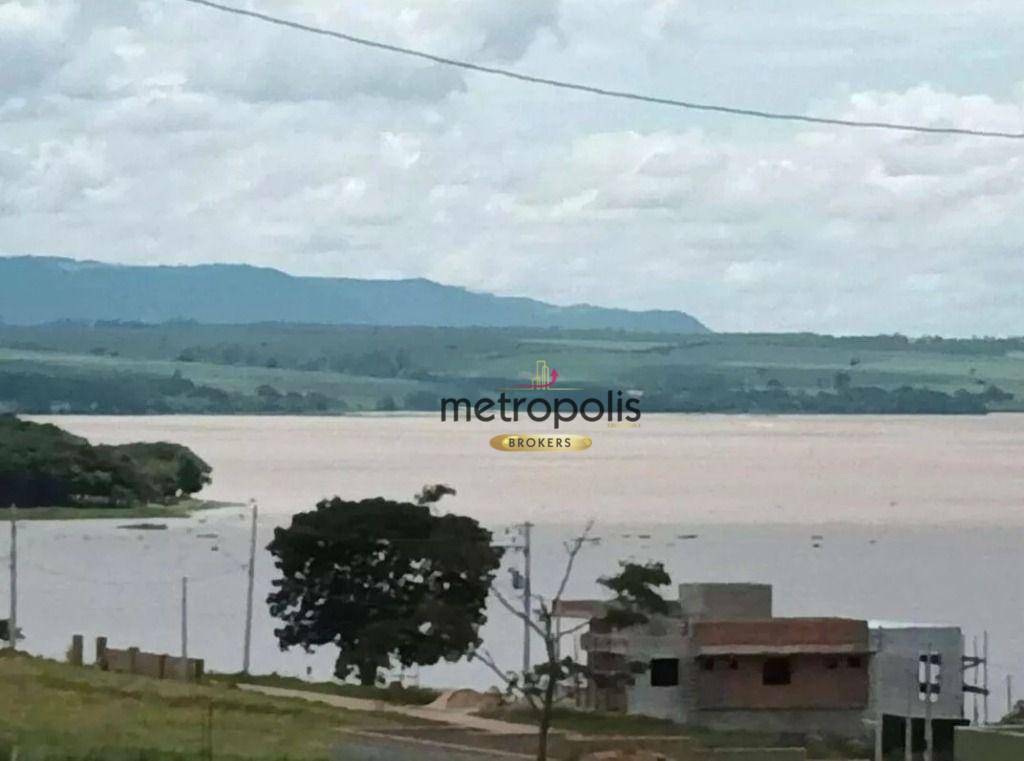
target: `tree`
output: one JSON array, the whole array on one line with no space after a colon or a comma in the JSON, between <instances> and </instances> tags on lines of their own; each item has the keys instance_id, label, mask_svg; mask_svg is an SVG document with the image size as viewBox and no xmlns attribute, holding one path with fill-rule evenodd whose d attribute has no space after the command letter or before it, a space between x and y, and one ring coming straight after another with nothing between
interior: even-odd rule
<instances>
[{"instance_id":1,"label":"tree","mask_svg":"<svg viewBox=\"0 0 1024 761\"><path fill-rule=\"evenodd\" d=\"M210 466L187 447L167 442L94 445L55 426L24 421L8 416L0 416L0 505L16 504L21 507L96 505L116 506L175 501L181 492L192 493L210 481ZM182 468L185 461L192 463L185 471L187 489L182 486Z\"/></svg>"},{"instance_id":2,"label":"tree","mask_svg":"<svg viewBox=\"0 0 1024 761\"><path fill-rule=\"evenodd\" d=\"M643 565L624 561L620 563L620 572L613 576L599 578L597 583L613 592L615 596L611 602L604 619L612 628L619 629L647 623L652 615L666 615L669 611L667 601L658 594L654 588L671 584L671 579L661 562L649 562Z\"/></svg>"},{"instance_id":3,"label":"tree","mask_svg":"<svg viewBox=\"0 0 1024 761\"><path fill-rule=\"evenodd\" d=\"M480 645L479 630L486 620L485 607L489 589L500 564L501 550L491 545L491 534L472 518L450 514L432 515L430 507L377 498L354 502L335 498L319 502L314 511L295 514L289 527L276 529L273 541L268 546L280 575L267 599L271 613L283 623L274 631L283 650L297 645L307 650L332 643L340 648L334 674L343 680L356 673L363 685L375 685L380 671L396 661L404 666L433 664L443 659L454 662Z\"/></svg>"},{"instance_id":4,"label":"tree","mask_svg":"<svg viewBox=\"0 0 1024 761\"><path fill-rule=\"evenodd\" d=\"M422 489L414 498L417 505L428 505L436 503L443 497L447 495L456 495L457 493L454 488L446 484L426 484Z\"/></svg>"},{"instance_id":5,"label":"tree","mask_svg":"<svg viewBox=\"0 0 1024 761\"><path fill-rule=\"evenodd\" d=\"M508 693L521 695L530 707L538 723L538 736L537 761L546 761L557 685L564 680L584 672L585 668L576 663L571 657L562 657L560 651L561 639L574 633L585 626L587 622L564 631L558 630L554 624L567 585L570 579L577 555L586 544L598 541L588 536L594 524L590 520L581 535L566 543L567 563L559 586L550 601L540 594L534 596L537 606L530 616L516 606L496 587L492 587L493 594L505 608L519 619L528 623L530 627L543 641L545 661L524 673L502 670L487 650L479 650L472 655L491 669L505 684Z\"/></svg>"},{"instance_id":6,"label":"tree","mask_svg":"<svg viewBox=\"0 0 1024 761\"><path fill-rule=\"evenodd\" d=\"M655 587L669 585L671 580L660 561L641 564L621 561L619 574L599 578L598 583L614 593L614 598L607 604L605 614L592 622L591 632L605 633L647 624L654 615L666 615L670 612L668 602L655 591ZM605 653L609 657L600 659L607 664L606 668L589 676L598 687L618 691L634 683L635 673L641 673L649 668L649 663L641 661L628 661L623 654Z\"/></svg>"},{"instance_id":7,"label":"tree","mask_svg":"<svg viewBox=\"0 0 1024 761\"><path fill-rule=\"evenodd\" d=\"M209 467L204 468L205 463L185 454L179 461L177 477L177 485L181 494L190 495L202 490L204 486L210 482Z\"/></svg>"},{"instance_id":8,"label":"tree","mask_svg":"<svg viewBox=\"0 0 1024 761\"><path fill-rule=\"evenodd\" d=\"M10 641L10 624L8 619L0 619L0 648L8 646ZM16 640L24 640L23 632L19 626L16 633Z\"/></svg>"}]
</instances>

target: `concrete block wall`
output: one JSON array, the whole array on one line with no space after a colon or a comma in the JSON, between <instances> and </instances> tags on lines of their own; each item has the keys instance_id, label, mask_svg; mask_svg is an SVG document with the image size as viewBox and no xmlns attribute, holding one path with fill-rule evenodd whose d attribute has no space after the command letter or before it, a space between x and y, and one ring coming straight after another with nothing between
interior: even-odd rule
<instances>
[{"instance_id":1,"label":"concrete block wall","mask_svg":"<svg viewBox=\"0 0 1024 761\"><path fill-rule=\"evenodd\" d=\"M914 687L921 677L919 659L931 645L932 652L940 654L943 666L935 673L941 684L940 692L932 702L932 717L938 719L958 719L963 717L964 696L961 658L963 654L963 638L961 630L956 627L904 627L896 628L875 627L870 631L872 644L870 711L873 715L882 714L906 716L909 697L911 715L916 718L924 718L925 702Z\"/></svg>"},{"instance_id":2,"label":"concrete block wall","mask_svg":"<svg viewBox=\"0 0 1024 761\"><path fill-rule=\"evenodd\" d=\"M101 670L145 676L158 679L181 679L185 678L189 681L200 681L204 673L204 659L189 658L185 666L179 656L146 652L134 647L126 649L109 648L105 637L97 637L96 642L96 664Z\"/></svg>"},{"instance_id":3,"label":"concrete block wall","mask_svg":"<svg viewBox=\"0 0 1024 761\"><path fill-rule=\"evenodd\" d=\"M690 583L678 585L679 602L684 617L696 620L734 620L767 619L772 617L772 586L767 584L743 583Z\"/></svg>"}]
</instances>

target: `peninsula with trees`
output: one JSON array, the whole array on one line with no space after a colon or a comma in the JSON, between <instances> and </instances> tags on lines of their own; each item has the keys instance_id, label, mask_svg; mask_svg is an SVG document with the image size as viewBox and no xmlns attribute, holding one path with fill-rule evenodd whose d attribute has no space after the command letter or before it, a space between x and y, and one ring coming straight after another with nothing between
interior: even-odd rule
<instances>
[{"instance_id":1,"label":"peninsula with trees","mask_svg":"<svg viewBox=\"0 0 1024 761\"><path fill-rule=\"evenodd\" d=\"M179 515L198 505L191 497L210 482L211 466L185 446L168 442L95 445L56 426L22 420L12 415L0 415L0 506L12 505L48 514L57 509L69 517Z\"/></svg>"}]
</instances>

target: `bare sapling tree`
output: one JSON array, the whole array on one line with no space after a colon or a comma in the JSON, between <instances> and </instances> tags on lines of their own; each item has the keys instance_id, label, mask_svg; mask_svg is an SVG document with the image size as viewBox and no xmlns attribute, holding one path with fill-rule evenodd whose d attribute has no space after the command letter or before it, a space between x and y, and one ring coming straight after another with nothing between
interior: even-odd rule
<instances>
[{"instance_id":1,"label":"bare sapling tree","mask_svg":"<svg viewBox=\"0 0 1024 761\"><path fill-rule=\"evenodd\" d=\"M554 596L534 595L530 615L516 606L492 583L491 591L504 608L517 618L527 623L532 631L541 638L544 646L544 661L525 672L502 669L486 649L478 649L472 656L486 665L500 678L506 689L507 694L521 697L533 713L538 725L537 761L547 761L549 738L558 685L562 681L585 673L585 667L568 656L562 658L560 643L562 638L571 636L587 625L587 621L563 631L556 623L561 603L578 555L584 546L597 541L589 536L594 522L590 520L580 535L564 543L567 557L563 575Z\"/></svg>"}]
</instances>

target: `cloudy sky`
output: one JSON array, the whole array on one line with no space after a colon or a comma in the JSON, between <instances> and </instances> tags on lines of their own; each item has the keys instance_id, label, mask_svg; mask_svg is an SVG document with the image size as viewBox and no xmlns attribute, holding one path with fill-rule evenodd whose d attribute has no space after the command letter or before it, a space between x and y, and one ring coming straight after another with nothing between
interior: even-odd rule
<instances>
[{"instance_id":1,"label":"cloudy sky","mask_svg":"<svg viewBox=\"0 0 1024 761\"><path fill-rule=\"evenodd\" d=\"M304 274L384 278L422 276L479 290L570 303L687 310L718 330L987 334L1024 334L1024 141L935 136L772 123L568 93L469 73L232 16L176 0L0 1L0 251L139 263L247 262ZM483 64L671 97L840 117L1024 132L1024 8L1018 0L844 2L724 0L236 0L240 6Z\"/></svg>"}]
</instances>

